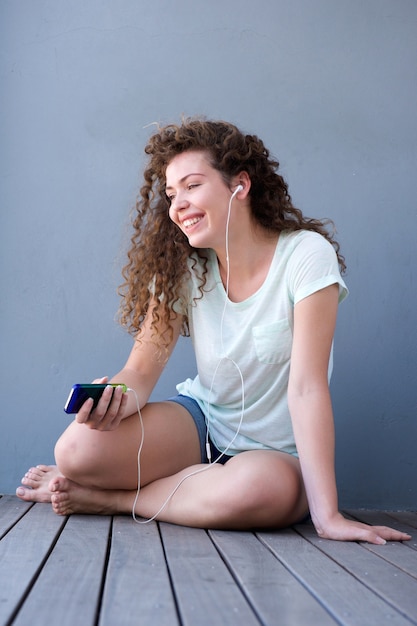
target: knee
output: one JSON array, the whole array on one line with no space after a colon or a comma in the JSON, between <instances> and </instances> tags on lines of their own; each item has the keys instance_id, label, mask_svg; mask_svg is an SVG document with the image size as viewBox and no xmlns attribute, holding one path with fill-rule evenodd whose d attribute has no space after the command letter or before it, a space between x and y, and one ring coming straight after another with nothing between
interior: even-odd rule
<instances>
[{"instance_id":1,"label":"knee","mask_svg":"<svg viewBox=\"0 0 417 626\"><path fill-rule=\"evenodd\" d=\"M54 453L57 466L61 473L66 477L76 482L80 482L80 478L88 474L93 462L92 455L88 455L79 434L70 427L63 433L56 443Z\"/></svg>"},{"instance_id":2,"label":"knee","mask_svg":"<svg viewBox=\"0 0 417 626\"><path fill-rule=\"evenodd\" d=\"M239 470L229 477L226 475L227 469L226 467L223 479L218 483L216 491L211 494L212 501L207 504L207 510L213 511L213 516L218 519L222 520L226 528L230 522L231 527L236 527L247 528L250 524L250 520L258 519L261 512L266 512L270 495L265 487L258 478L243 465Z\"/></svg>"},{"instance_id":3,"label":"knee","mask_svg":"<svg viewBox=\"0 0 417 626\"><path fill-rule=\"evenodd\" d=\"M231 521L231 527L246 529L251 527L274 526L284 526L289 524L299 517L306 507L304 489L300 475L288 468L288 472L282 467L280 472L272 472L270 467L255 467L250 463L246 464L242 463L238 470L233 472L233 477L230 483L226 480L222 482L218 495L217 507L224 512L224 518Z\"/></svg>"}]
</instances>

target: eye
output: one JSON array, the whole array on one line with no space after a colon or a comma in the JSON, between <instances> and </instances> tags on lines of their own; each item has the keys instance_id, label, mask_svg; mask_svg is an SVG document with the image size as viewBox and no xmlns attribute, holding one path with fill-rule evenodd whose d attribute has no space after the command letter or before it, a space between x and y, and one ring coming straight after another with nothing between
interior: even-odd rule
<instances>
[{"instance_id":1,"label":"eye","mask_svg":"<svg viewBox=\"0 0 417 626\"><path fill-rule=\"evenodd\" d=\"M196 187L200 186L200 184L198 183L190 183L187 187L188 190L191 190Z\"/></svg>"}]
</instances>

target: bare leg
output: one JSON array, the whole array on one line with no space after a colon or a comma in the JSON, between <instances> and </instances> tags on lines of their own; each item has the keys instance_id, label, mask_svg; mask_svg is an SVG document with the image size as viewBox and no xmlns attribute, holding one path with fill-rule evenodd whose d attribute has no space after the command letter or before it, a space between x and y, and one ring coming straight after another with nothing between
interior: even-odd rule
<instances>
[{"instance_id":1,"label":"bare leg","mask_svg":"<svg viewBox=\"0 0 417 626\"><path fill-rule=\"evenodd\" d=\"M243 453L232 459L225 466L217 465L209 466L197 465L182 470L175 475L159 479L142 488L136 507L136 514L149 519L167 502L157 519L183 525L206 528L245 529L257 527L282 527L295 522L307 513L307 504L298 460L284 453L256 451ZM53 509L60 515L82 512L99 513L130 513L136 491L87 489L58 476L51 484Z\"/></svg>"},{"instance_id":2,"label":"bare leg","mask_svg":"<svg viewBox=\"0 0 417 626\"><path fill-rule=\"evenodd\" d=\"M30 469L22 479L22 486L17 489L16 493L22 500L38 502L51 502L50 484L52 479L59 476L68 478L79 487L106 489L136 490L138 473L137 457L141 434L141 429L138 415L133 415L122 422L117 430L104 432L92 429L73 421L57 442L55 452L58 467L52 466L40 466ZM142 411L142 415L145 427L145 436L141 459L141 482L144 484L165 476L174 474L189 465L200 462L200 447L196 428L193 420L187 410L177 403L165 402L146 405Z\"/></svg>"},{"instance_id":3,"label":"bare leg","mask_svg":"<svg viewBox=\"0 0 417 626\"><path fill-rule=\"evenodd\" d=\"M200 449L196 427L188 411L178 404L168 402L147 405L142 412L145 425L145 441L141 457L141 491L136 507L137 515L149 519L167 502L157 519L195 527L240 529L255 527L285 526L302 517L308 509L298 460L284 453L260 451L245 452L230 460L226 465L199 466ZM133 416L123 421L117 430L104 432L91 429L74 421L56 444L56 458L59 472L50 470L30 471L29 485L34 492L43 484L43 498L50 498L55 513L64 515L76 513L130 514L137 489L137 455L141 432L138 416ZM176 491L178 484L191 473L208 467L203 471L185 479ZM46 494L44 488L48 474L50 478Z\"/></svg>"},{"instance_id":4,"label":"bare leg","mask_svg":"<svg viewBox=\"0 0 417 626\"><path fill-rule=\"evenodd\" d=\"M286 526L304 517L308 510L308 506L298 459L284 453L269 451L252 451L242 453L228 461L225 465L215 465L204 471L186 479L181 485L158 516L158 519L178 524L204 528L243 529L258 527L279 527ZM142 489L136 509L139 514L146 517L152 516L168 498L181 479L204 466L199 465L180 472L177 476L160 479Z\"/></svg>"},{"instance_id":5,"label":"bare leg","mask_svg":"<svg viewBox=\"0 0 417 626\"><path fill-rule=\"evenodd\" d=\"M116 489L132 490L137 488L138 469L137 455L141 438L141 427L139 418L136 414L122 421L115 431L100 431L91 429L74 421L58 441L55 448L55 456L59 469L64 476L83 486L94 487L107 490ZM147 404L142 411L144 427L144 443L141 454L141 484L144 485L159 478L171 475L200 460L200 445L197 431L194 421L188 411L177 403L169 402Z\"/></svg>"}]
</instances>

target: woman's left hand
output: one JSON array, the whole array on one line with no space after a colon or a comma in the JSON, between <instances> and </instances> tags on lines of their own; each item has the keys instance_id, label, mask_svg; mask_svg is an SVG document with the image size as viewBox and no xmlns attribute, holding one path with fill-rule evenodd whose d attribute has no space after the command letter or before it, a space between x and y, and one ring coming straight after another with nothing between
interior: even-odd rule
<instances>
[{"instance_id":1,"label":"woman's left hand","mask_svg":"<svg viewBox=\"0 0 417 626\"><path fill-rule=\"evenodd\" d=\"M339 513L324 524L315 523L315 527L318 534L321 538L343 541L361 541L379 545L385 544L388 541L405 541L411 539L411 535L385 526L372 526L359 522L346 519Z\"/></svg>"}]
</instances>

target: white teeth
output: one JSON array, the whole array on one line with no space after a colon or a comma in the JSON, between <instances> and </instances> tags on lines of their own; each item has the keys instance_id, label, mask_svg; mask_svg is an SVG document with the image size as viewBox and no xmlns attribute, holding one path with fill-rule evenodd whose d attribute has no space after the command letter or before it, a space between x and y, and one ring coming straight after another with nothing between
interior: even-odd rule
<instances>
[{"instance_id":1,"label":"white teeth","mask_svg":"<svg viewBox=\"0 0 417 626\"><path fill-rule=\"evenodd\" d=\"M193 219L188 219L183 222L183 224L185 227L189 227L199 222L203 218L191 218Z\"/></svg>"}]
</instances>

